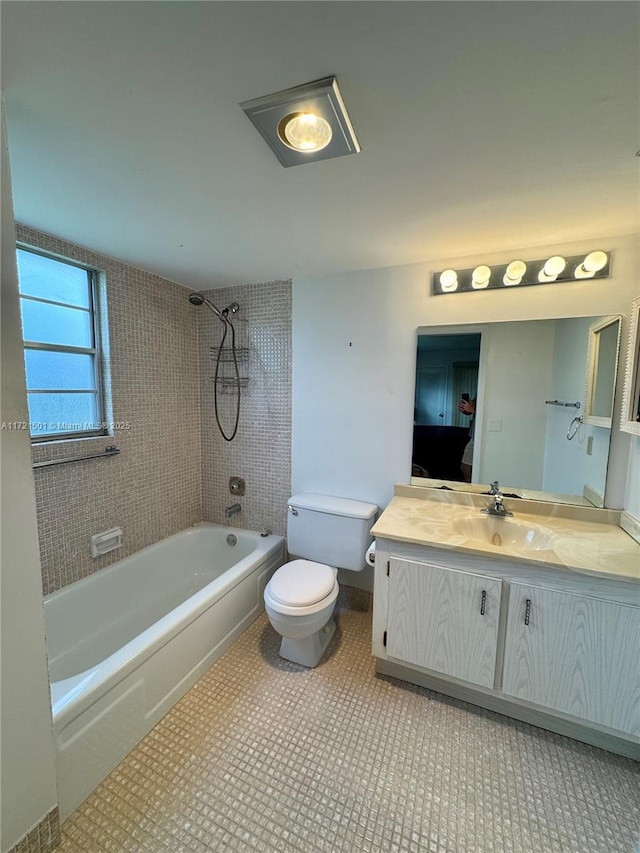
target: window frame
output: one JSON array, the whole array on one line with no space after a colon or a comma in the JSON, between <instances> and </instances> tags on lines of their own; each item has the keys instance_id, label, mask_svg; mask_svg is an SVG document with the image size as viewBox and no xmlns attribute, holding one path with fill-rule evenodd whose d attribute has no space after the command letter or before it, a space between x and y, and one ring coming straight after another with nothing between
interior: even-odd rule
<instances>
[{"instance_id":1,"label":"window frame","mask_svg":"<svg viewBox=\"0 0 640 853\"><path fill-rule=\"evenodd\" d=\"M98 438L110 434L106 420L107 407L105 367L100 294L101 278L103 271L70 258L17 241L16 248L66 265L81 269L87 273L89 307L86 309L75 307L75 310L87 310L90 317L92 347L79 347L26 340L21 328L23 354L28 350L57 352L93 355L97 419L100 428L95 430L75 430L64 432L34 434L30 432L31 444L36 445L54 441L75 440L90 438ZM22 323L22 299L74 309L74 306L51 299L19 293ZM86 390L62 389L40 389L33 391L27 387L27 396L31 393L86 393ZM26 378L26 356L25 358L25 380Z\"/></svg>"}]
</instances>

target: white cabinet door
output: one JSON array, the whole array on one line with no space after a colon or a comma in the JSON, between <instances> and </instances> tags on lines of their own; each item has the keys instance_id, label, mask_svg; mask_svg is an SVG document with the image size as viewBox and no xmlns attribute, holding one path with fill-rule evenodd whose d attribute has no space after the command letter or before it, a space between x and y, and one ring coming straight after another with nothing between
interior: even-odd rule
<instances>
[{"instance_id":1,"label":"white cabinet door","mask_svg":"<svg viewBox=\"0 0 640 853\"><path fill-rule=\"evenodd\" d=\"M387 656L489 688L494 686L502 582L497 579L392 557L389 569L389 597L387 631Z\"/></svg>"},{"instance_id":2,"label":"white cabinet door","mask_svg":"<svg viewBox=\"0 0 640 853\"><path fill-rule=\"evenodd\" d=\"M580 595L511 582L503 684L503 693L625 732L640 735L640 608Z\"/></svg>"}]
</instances>

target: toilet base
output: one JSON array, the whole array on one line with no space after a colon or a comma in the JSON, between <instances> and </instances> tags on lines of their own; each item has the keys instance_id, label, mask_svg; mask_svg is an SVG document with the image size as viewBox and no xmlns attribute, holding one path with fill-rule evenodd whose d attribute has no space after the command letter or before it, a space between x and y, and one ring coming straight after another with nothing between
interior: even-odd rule
<instances>
[{"instance_id":1,"label":"toilet base","mask_svg":"<svg viewBox=\"0 0 640 853\"><path fill-rule=\"evenodd\" d=\"M279 653L282 658L310 668L316 667L334 635L336 627L333 615L323 628L310 636L302 638L291 638L283 637Z\"/></svg>"}]
</instances>

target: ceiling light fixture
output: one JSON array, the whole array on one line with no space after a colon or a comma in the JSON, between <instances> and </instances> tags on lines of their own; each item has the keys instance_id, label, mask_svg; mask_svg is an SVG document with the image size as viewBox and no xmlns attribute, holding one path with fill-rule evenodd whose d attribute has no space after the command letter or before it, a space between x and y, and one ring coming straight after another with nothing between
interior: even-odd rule
<instances>
[{"instance_id":1,"label":"ceiling light fixture","mask_svg":"<svg viewBox=\"0 0 640 853\"><path fill-rule=\"evenodd\" d=\"M335 77L329 77L239 104L269 145L282 165L286 167L357 153L361 150Z\"/></svg>"},{"instance_id":2,"label":"ceiling light fixture","mask_svg":"<svg viewBox=\"0 0 640 853\"><path fill-rule=\"evenodd\" d=\"M296 151L318 151L323 149L330 143L333 134L330 124L323 118L312 113L294 113L283 117L278 126L278 135L281 141L290 148Z\"/></svg>"},{"instance_id":3,"label":"ceiling light fixture","mask_svg":"<svg viewBox=\"0 0 640 853\"><path fill-rule=\"evenodd\" d=\"M432 294L436 295L455 292L459 293L490 289L503 289L514 285L525 286L608 277L610 273L611 253L600 250L596 250L585 255L563 257L558 254L545 259L528 261L514 260L506 264L490 266L483 264L468 269L456 270L449 268L441 272L434 272L432 279Z\"/></svg>"}]
</instances>

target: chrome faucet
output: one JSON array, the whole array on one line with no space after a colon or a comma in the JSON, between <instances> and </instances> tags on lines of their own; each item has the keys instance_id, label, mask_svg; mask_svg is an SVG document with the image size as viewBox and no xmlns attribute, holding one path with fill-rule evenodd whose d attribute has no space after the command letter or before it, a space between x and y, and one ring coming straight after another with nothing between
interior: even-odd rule
<instances>
[{"instance_id":1,"label":"chrome faucet","mask_svg":"<svg viewBox=\"0 0 640 853\"><path fill-rule=\"evenodd\" d=\"M224 509L226 510L224 511L225 519L225 525L229 524L232 517L236 514L241 511L242 508L240 503L235 503Z\"/></svg>"},{"instance_id":2,"label":"chrome faucet","mask_svg":"<svg viewBox=\"0 0 640 853\"><path fill-rule=\"evenodd\" d=\"M486 507L482 509L482 512L489 515L501 517L512 517L514 514L506 509L503 502L504 498L499 488L498 480L491 484L491 489L490 493L493 497L493 501L489 503Z\"/></svg>"}]
</instances>

